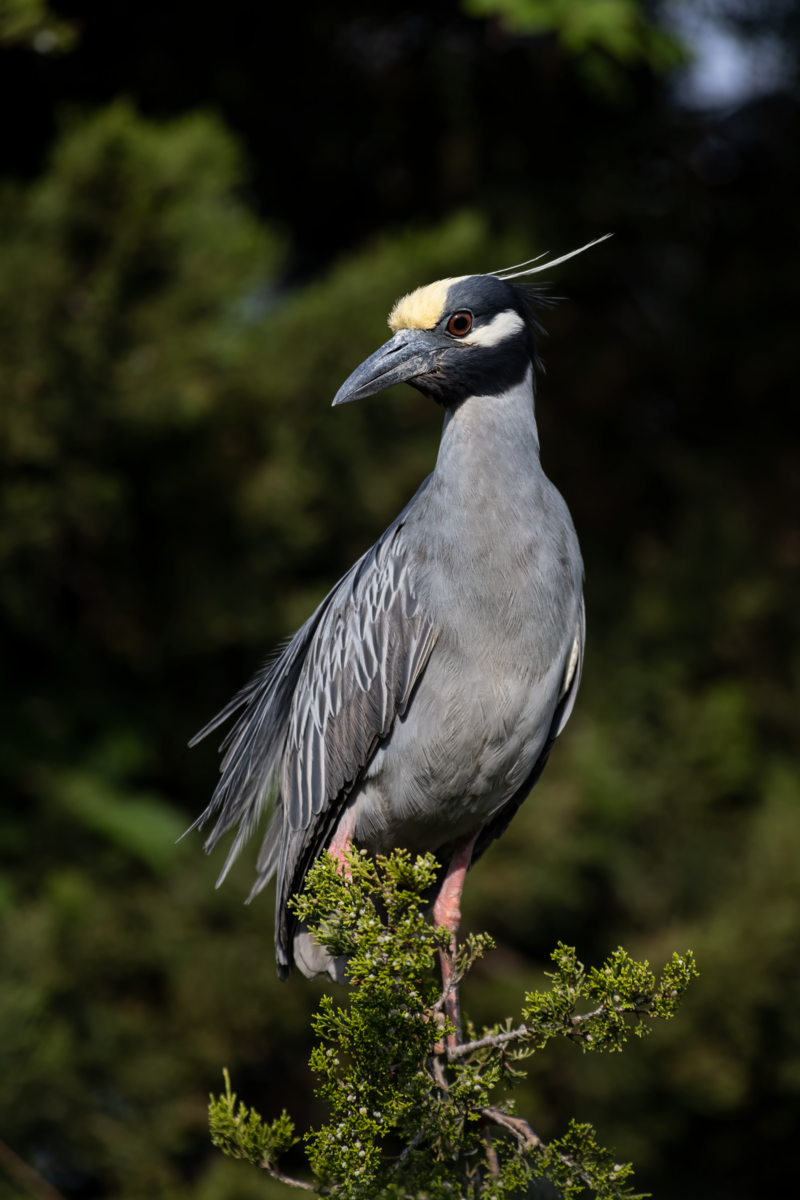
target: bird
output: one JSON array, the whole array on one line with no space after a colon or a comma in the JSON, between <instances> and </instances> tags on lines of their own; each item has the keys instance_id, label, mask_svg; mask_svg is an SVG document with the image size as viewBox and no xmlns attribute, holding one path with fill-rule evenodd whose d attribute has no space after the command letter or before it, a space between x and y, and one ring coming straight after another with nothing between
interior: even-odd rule
<instances>
[{"instance_id":1,"label":"bird","mask_svg":"<svg viewBox=\"0 0 800 1200\"><path fill-rule=\"evenodd\" d=\"M227 831L239 826L217 886L266 812L272 814L259 853L251 900L276 875L275 948L278 975L285 980L295 964L307 978L323 972L343 983L347 964L326 954L287 906L313 864L326 849L346 872L345 854L354 848L377 856L401 847L413 854L433 852L441 866L432 918L455 939L466 872L506 829L538 780L573 709L582 671L585 636L583 566L577 535L565 501L542 470L535 407L538 323L530 286L515 282L582 252L604 238L536 267L542 256L500 271L446 278L419 287L396 302L388 319L392 337L349 376L332 401L338 407L405 381L445 410L436 466L388 529L339 581L301 628L189 744L193 745L239 713L221 746L221 779L194 830L217 818L204 846L208 854Z\"/></svg>"}]
</instances>

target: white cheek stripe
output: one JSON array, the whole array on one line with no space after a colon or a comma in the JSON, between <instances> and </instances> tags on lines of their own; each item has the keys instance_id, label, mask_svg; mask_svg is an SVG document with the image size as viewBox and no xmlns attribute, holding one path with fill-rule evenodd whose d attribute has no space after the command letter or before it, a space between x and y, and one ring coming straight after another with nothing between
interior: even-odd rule
<instances>
[{"instance_id":1,"label":"white cheek stripe","mask_svg":"<svg viewBox=\"0 0 800 1200\"><path fill-rule=\"evenodd\" d=\"M487 347L495 345L519 332L524 326L524 320L513 310L507 310L496 315L489 324L472 330L468 337L464 339L465 344Z\"/></svg>"}]
</instances>

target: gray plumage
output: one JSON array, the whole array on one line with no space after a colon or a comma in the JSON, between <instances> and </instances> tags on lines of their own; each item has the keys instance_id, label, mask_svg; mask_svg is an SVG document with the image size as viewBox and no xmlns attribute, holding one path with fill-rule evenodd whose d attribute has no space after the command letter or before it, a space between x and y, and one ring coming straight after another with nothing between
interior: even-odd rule
<instances>
[{"instance_id":1,"label":"gray plumage","mask_svg":"<svg viewBox=\"0 0 800 1200\"><path fill-rule=\"evenodd\" d=\"M222 877L265 811L273 810L258 861L253 896L277 873L275 940L279 973L284 977L295 960L306 974L337 969L297 926L285 902L299 889L310 866L346 821L356 844L374 855L401 846L417 854L431 849L446 866L456 839L477 832L472 862L503 832L538 778L573 706L581 672L584 638L581 555L566 504L542 471L534 406L534 327L527 298L516 287L489 275L432 284L400 302L391 316L396 335L346 382L335 403L357 398L404 378L446 408L436 468L373 548L351 569L274 660L198 736L197 741L241 708L245 709L223 743L222 778L198 825L217 815L207 850L230 828L240 825Z\"/></svg>"}]
</instances>

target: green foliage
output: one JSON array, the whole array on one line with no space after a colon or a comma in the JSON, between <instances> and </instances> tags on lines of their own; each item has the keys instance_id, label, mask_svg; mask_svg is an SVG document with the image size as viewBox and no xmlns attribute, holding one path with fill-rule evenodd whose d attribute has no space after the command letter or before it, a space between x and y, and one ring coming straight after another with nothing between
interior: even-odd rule
<instances>
[{"instance_id":1,"label":"green foliage","mask_svg":"<svg viewBox=\"0 0 800 1200\"><path fill-rule=\"evenodd\" d=\"M646 1032L645 1020L672 1018L696 969L692 955L673 956L658 984L647 966L618 949L603 967L586 973L572 948L560 945L553 955L552 988L526 995L522 1026L496 1026L460 1045L447 1039L456 1030L444 1014L445 999L431 972L438 953L447 957L455 979L460 981L493 944L487 935L468 937L463 950L452 952L448 930L432 927L423 915L439 868L431 854L413 860L405 850L374 861L354 850L341 874L333 857L324 853L309 872L304 894L289 903L331 956L346 955L351 994L345 1008L324 995L312 1024L318 1040L310 1064L321 1080L318 1093L328 1104L330 1120L305 1135L309 1161L322 1189L343 1198L419 1196L425 1200L510 1196L535 1177L548 1176L568 1200L588 1187L603 1200L632 1196L628 1181L633 1169L597 1144L592 1126L571 1121L567 1133L546 1145L505 1099L493 1097L525 1074L515 1065L560 1036L579 1043L584 1050L620 1050L632 1017L634 1033ZM211 1139L225 1151L279 1176L276 1159L290 1145L294 1128L285 1114L269 1128L242 1104L237 1116L226 1070L226 1095L210 1101ZM588 1001L590 1011L577 1012Z\"/></svg>"},{"instance_id":2,"label":"green foliage","mask_svg":"<svg viewBox=\"0 0 800 1200\"><path fill-rule=\"evenodd\" d=\"M277 260L276 239L261 231L233 193L242 176L236 148L214 120L197 115L158 129L140 119L122 102L90 120L73 125L56 148L51 173L26 194L11 186L0 192L0 344L4 365L0 383L2 482L0 486L2 588L0 608L31 636L57 634L37 597L53 556L85 561L103 547L104 572L114 571L115 547L135 557L156 592L168 578L145 558L174 486L175 459L168 445L179 429L186 439L212 406L233 389L242 338L235 306L269 275ZM113 617L101 598L106 588L100 583L83 613L103 628L105 647L140 667L158 651L142 628L142 604L164 605L156 596L131 595ZM130 474L131 456L149 464L149 486L138 492ZM177 550L166 555L176 567Z\"/></svg>"},{"instance_id":3,"label":"green foliage","mask_svg":"<svg viewBox=\"0 0 800 1200\"><path fill-rule=\"evenodd\" d=\"M578 57L585 76L611 95L625 84L623 78L613 66L614 62L628 66L641 61L655 71L664 72L681 61L682 52L674 37L650 17L641 0L462 0L467 14L478 17L497 16L509 32L518 35L555 33L560 44L568 54Z\"/></svg>"},{"instance_id":4,"label":"green foliage","mask_svg":"<svg viewBox=\"0 0 800 1200\"><path fill-rule=\"evenodd\" d=\"M36 782L44 799L60 807L72 819L138 858L155 870L164 872L174 865L176 854L175 844L185 830L185 820L177 810L160 796L143 793L133 793L107 780L89 764L89 769L60 771L50 774L43 772Z\"/></svg>"},{"instance_id":5,"label":"green foliage","mask_svg":"<svg viewBox=\"0 0 800 1200\"><path fill-rule=\"evenodd\" d=\"M691 951L682 957L675 953L665 968L658 986L647 962L634 962L620 947L602 968L593 968L587 976L573 949L560 944L552 956L557 970L547 975L554 983L548 991L528 993L522 1015L532 1031L535 1048L543 1048L552 1037L563 1035L580 1044L584 1050L621 1050L630 1030L637 1036L644 1036L651 1028L643 1018L669 1018L674 1015L690 981L697 973ZM589 1012L577 1016L576 1010L580 1001L590 1001L595 1007Z\"/></svg>"},{"instance_id":6,"label":"green foliage","mask_svg":"<svg viewBox=\"0 0 800 1200\"><path fill-rule=\"evenodd\" d=\"M310 871L305 894L295 902L296 913L332 955L349 954L348 976L355 985L348 1010L335 1006L330 997L323 997L313 1028L322 1043L312 1053L311 1066L323 1079L320 1092L332 1111L332 1121L309 1135L311 1167L322 1180L352 1180L354 1196L399 1177L407 1188L423 1172L427 1188L437 1195L436 1170L428 1161L431 1148L439 1161L449 1143L456 1150L477 1148L477 1129L461 1132L466 1113L464 1098L473 1106L476 1087L485 1102L485 1086L465 1076L454 1081L450 1089L451 1106L444 1108L428 1073L421 1068L430 1053L432 1027L441 1036L453 1027L437 1018L441 1007L431 974L436 952L447 949L448 935L429 926L423 918L424 894L436 881L436 864L431 855L412 862L408 855L399 851L388 860L374 863L361 854L349 856L350 884L345 885L333 859L325 854ZM427 1126L426 1152L415 1153L403 1173L381 1171L380 1139L390 1131L409 1143ZM456 973L461 976L492 943L488 938L471 938L456 960ZM341 1064L339 1054L346 1056L347 1067Z\"/></svg>"},{"instance_id":7,"label":"green foliage","mask_svg":"<svg viewBox=\"0 0 800 1200\"><path fill-rule=\"evenodd\" d=\"M294 1126L285 1112L268 1126L263 1121L260 1114L241 1103L236 1111L236 1094L232 1093L229 1073L226 1068L223 1072L227 1091L217 1099L210 1097L209 1116L212 1143L229 1157L241 1158L253 1165L267 1169L276 1165L278 1158L298 1140L293 1137Z\"/></svg>"},{"instance_id":8,"label":"green foliage","mask_svg":"<svg viewBox=\"0 0 800 1200\"><path fill-rule=\"evenodd\" d=\"M77 32L74 25L54 15L44 0L0 0L0 47L22 43L43 54L67 52L72 49L77 39Z\"/></svg>"}]
</instances>

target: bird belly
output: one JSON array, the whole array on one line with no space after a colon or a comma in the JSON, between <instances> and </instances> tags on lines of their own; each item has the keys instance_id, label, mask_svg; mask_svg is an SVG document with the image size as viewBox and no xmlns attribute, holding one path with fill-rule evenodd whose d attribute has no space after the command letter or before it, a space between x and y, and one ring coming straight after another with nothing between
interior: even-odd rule
<instances>
[{"instance_id":1,"label":"bird belly","mask_svg":"<svg viewBox=\"0 0 800 1200\"><path fill-rule=\"evenodd\" d=\"M505 675L463 658L457 667L452 654L434 652L405 716L397 720L390 736L380 745L352 797L356 817L355 840L371 853L387 853L400 846L416 854L434 850L485 825L528 778L548 735L559 684L546 679L534 681L518 670Z\"/></svg>"}]
</instances>

